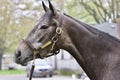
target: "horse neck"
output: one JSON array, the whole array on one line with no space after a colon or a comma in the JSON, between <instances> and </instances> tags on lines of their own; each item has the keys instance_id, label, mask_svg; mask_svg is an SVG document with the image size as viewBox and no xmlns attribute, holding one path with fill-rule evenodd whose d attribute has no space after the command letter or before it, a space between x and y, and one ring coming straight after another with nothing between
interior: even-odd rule
<instances>
[{"instance_id":1,"label":"horse neck","mask_svg":"<svg viewBox=\"0 0 120 80\"><path fill-rule=\"evenodd\" d=\"M90 40L90 37L94 37L94 34L87 29L82 25L81 25L77 22L70 18L66 16L64 20L64 24L63 22L64 27L63 27L67 33L69 37L66 37L70 39L70 43L69 44L66 44L68 42L65 42L65 43L66 45L62 48L68 51L77 61L79 64L91 79L92 80L96 79L95 78L93 71L88 67L86 66L89 66L87 62L86 63L87 59L88 56L91 57L92 54L88 55L88 54L84 53L84 51L81 51L85 49L85 46L83 45L87 44ZM88 40L89 38L89 41Z\"/></svg>"},{"instance_id":2,"label":"horse neck","mask_svg":"<svg viewBox=\"0 0 120 80\"><path fill-rule=\"evenodd\" d=\"M82 22L80 22L68 16L65 16L63 23L63 27L62 27L64 31L62 32L66 33L65 36L62 41L64 41L59 45L64 45L61 48L66 50L75 58L82 68L84 70L91 80L104 80L104 75L107 75L107 72L109 72L109 68L108 67L112 65L116 65L116 63L114 62L120 61L119 59L120 55L119 53L120 47L120 42L114 38L103 32L97 30L86 24ZM107 77L108 79L106 80L109 80L109 77ZM67 33L67 37L66 35Z\"/></svg>"},{"instance_id":3,"label":"horse neck","mask_svg":"<svg viewBox=\"0 0 120 80\"><path fill-rule=\"evenodd\" d=\"M84 48L84 45L88 43L90 41L92 40L91 36L92 37L96 36L92 33L94 32L91 32L82 25L68 17L67 17L65 21L64 19L64 24L65 22L63 29L64 27L64 29L66 32L68 36L68 37L65 38L69 38L71 43L72 44L66 45L62 48L65 49L73 53L77 52L78 54L79 55L84 56L85 54L80 53L82 52L82 48ZM63 43L68 43L66 42L65 42ZM72 50L73 48L73 52ZM91 40L90 39L91 37Z\"/></svg>"}]
</instances>

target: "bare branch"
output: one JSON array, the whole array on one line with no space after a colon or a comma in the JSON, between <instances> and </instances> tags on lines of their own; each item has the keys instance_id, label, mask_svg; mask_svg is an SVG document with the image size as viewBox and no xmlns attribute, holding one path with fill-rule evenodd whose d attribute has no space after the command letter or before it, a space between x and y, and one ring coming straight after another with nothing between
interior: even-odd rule
<instances>
[{"instance_id":1,"label":"bare branch","mask_svg":"<svg viewBox=\"0 0 120 80\"><path fill-rule=\"evenodd\" d=\"M79 1L79 4L83 5L84 7L90 15L92 15L97 23L100 23L99 19L98 19L96 11L93 9L88 5L82 1Z\"/></svg>"},{"instance_id":2,"label":"bare branch","mask_svg":"<svg viewBox=\"0 0 120 80\"><path fill-rule=\"evenodd\" d=\"M106 16L103 16L102 12L100 10L99 6L100 6L96 1L92 0L92 1L96 7L99 15L100 15L101 19L105 21L106 21L106 17L105 19Z\"/></svg>"},{"instance_id":3,"label":"bare branch","mask_svg":"<svg viewBox=\"0 0 120 80\"><path fill-rule=\"evenodd\" d=\"M88 1L84 0L79 0L79 4L81 4L90 15L93 16L93 17L96 21L98 23L103 22L107 22L108 20L108 23L111 19L112 22L115 22L115 19L120 16L120 1L118 0L86 0ZM96 7L93 7L94 6Z\"/></svg>"}]
</instances>

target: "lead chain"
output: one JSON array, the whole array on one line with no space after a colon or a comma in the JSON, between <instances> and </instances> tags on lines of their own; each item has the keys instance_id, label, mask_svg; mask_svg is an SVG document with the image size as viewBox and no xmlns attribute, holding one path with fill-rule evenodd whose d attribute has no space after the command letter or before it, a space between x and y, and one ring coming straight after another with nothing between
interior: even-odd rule
<instances>
[{"instance_id":1,"label":"lead chain","mask_svg":"<svg viewBox=\"0 0 120 80\"><path fill-rule=\"evenodd\" d=\"M54 41L52 46L50 50L51 52L53 50L56 43L56 41Z\"/></svg>"}]
</instances>

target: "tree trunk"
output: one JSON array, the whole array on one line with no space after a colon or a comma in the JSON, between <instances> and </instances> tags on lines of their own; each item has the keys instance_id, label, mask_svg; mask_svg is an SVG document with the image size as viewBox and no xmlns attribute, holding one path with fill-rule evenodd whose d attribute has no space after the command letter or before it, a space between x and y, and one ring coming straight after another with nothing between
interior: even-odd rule
<instances>
[{"instance_id":1,"label":"tree trunk","mask_svg":"<svg viewBox=\"0 0 120 80\"><path fill-rule=\"evenodd\" d=\"M2 59L3 53L0 53L0 71L2 68Z\"/></svg>"}]
</instances>

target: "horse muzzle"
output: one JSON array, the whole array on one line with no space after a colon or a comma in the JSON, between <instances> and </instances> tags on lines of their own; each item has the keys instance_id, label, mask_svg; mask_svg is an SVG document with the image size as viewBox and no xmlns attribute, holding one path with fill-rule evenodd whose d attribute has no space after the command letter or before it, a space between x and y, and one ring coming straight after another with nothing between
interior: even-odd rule
<instances>
[{"instance_id":1,"label":"horse muzzle","mask_svg":"<svg viewBox=\"0 0 120 80\"><path fill-rule=\"evenodd\" d=\"M15 62L24 66L26 66L28 61L32 60L32 55L30 56L29 54L27 57L26 53L22 53L20 50L16 50L15 53L14 58L15 56ZM24 55L23 56L23 54L24 54Z\"/></svg>"}]
</instances>

